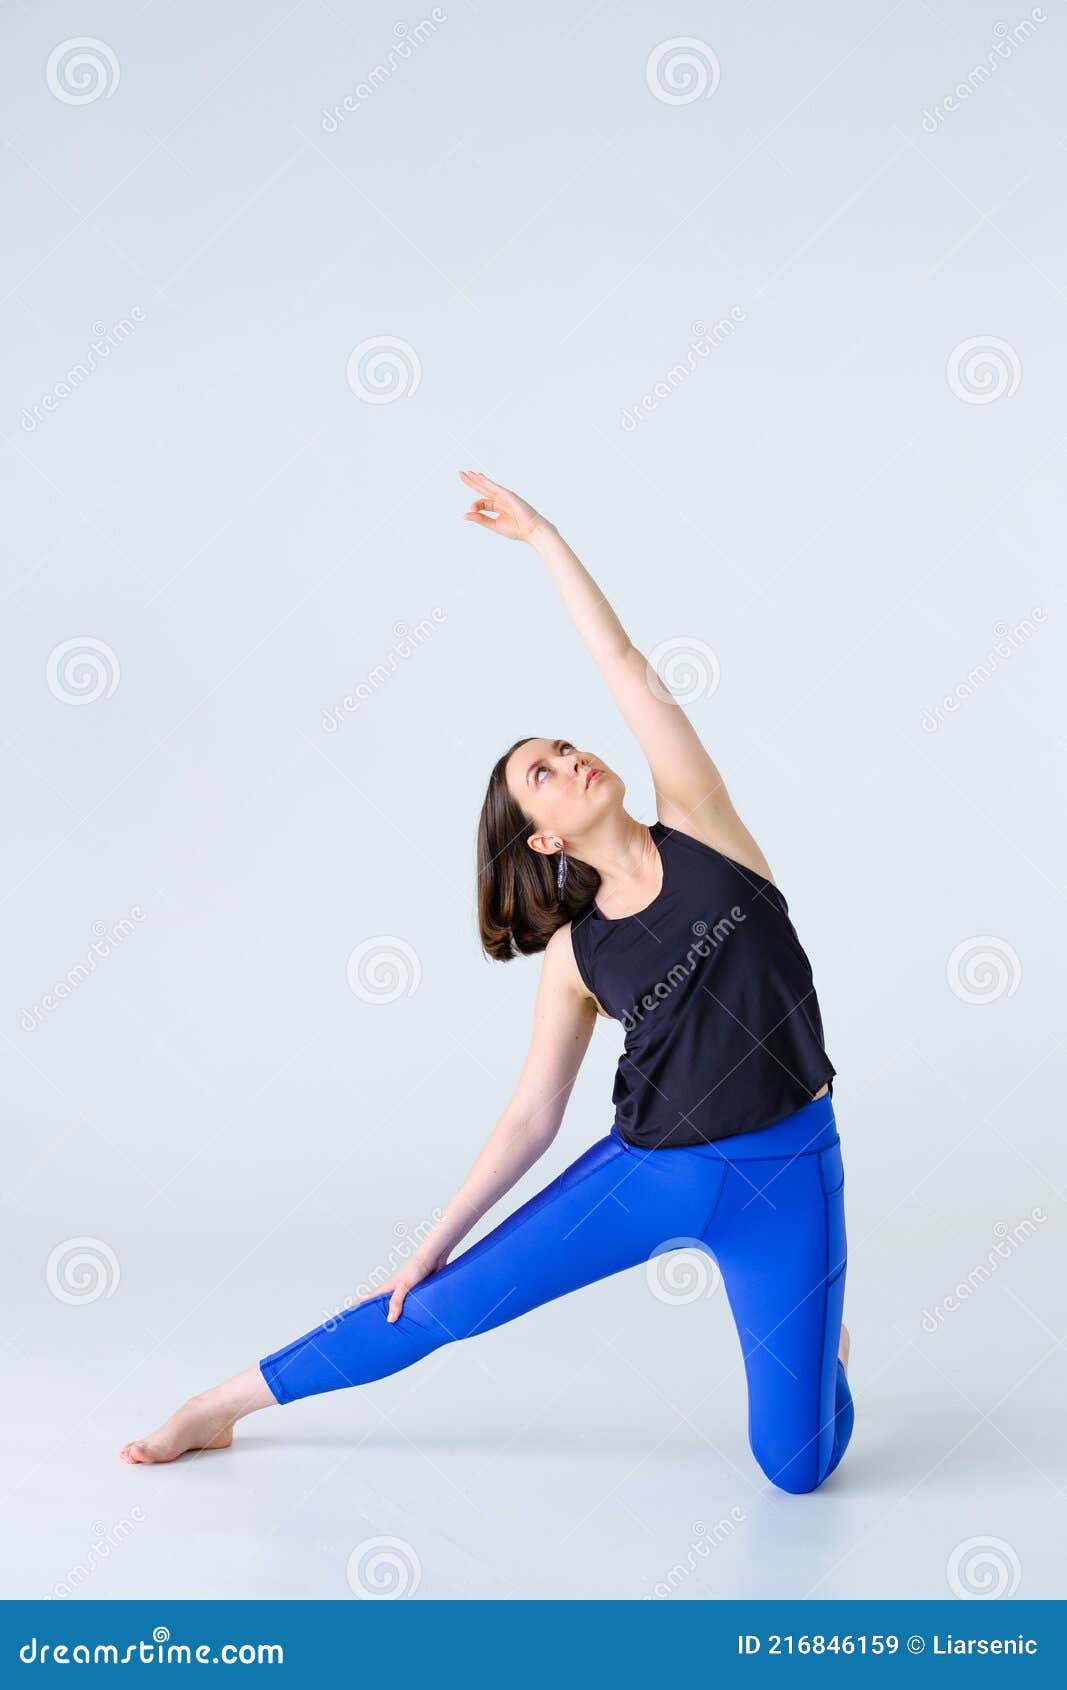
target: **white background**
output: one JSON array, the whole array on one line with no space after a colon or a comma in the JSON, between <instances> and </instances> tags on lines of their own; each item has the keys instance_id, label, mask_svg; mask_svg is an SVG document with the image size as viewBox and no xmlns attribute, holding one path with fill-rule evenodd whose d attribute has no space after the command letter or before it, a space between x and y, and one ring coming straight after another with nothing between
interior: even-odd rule
<instances>
[{"instance_id":1,"label":"white background","mask_svg":"<svg viewBox=\"0 0 1067 1690\"><path fill-rule=\"evenodd\" d=\"M100 4L3 11L4 663L4 1240L7 1595L352 1596L347 1559L368 1538L397 1537L420 1596L944 1596L962 1543L992 1539L993 1590L1052 1595L1050 1536L1062 1524L1063 1268L1052 1239L1063 1218L1062 572L1065 346L1064 18L970 3L519 6L456 0L437 15L322 3ZM474 911L474 826L492 762L520 734L567 735L623 772L631 814L654 820L648 773L534 555L462 524L461 467L481 467L543 508L583 557L639 646L713 652L718 680L689 709L775 872L816 972L847 1172L855 1437L840 1471L813 1497L775 1492L750 1458L737 1340L722 1296L666 1308L636 1271L588 1288L380 1384L269 1411L239 1427L234 1450L151 1470L123 1468L115 1453L187 1397L299 1335L341 1305L454 1191L510 1094L526 1050L539 961L492 965L479 952ZM601 1025L553 1147L475 1237L607 1131L619 1030ZM364 1002L345 974L354 947L384 934L407 945L410 993ZM352 349L385 336L405 342L395 390L370 403L347 378ZM57 1296L52 1251L90 1238L88 1292ZM133 930L51 1009L41 1003L124 917ZM52 50L91 35L89 82L66 87ZM692 82L655 81L677 37L696 40ZM997 627L1025 622L1009 656L976 680ZM695 340L733 312L733 329L677 378ZM92 641L86 694L56 649ZM322 720L363 682L365 696L327 733ZM395 26L430 20L405 58ZM408 656L396 632L429 624Z\"/></svg>"}]
</instances>

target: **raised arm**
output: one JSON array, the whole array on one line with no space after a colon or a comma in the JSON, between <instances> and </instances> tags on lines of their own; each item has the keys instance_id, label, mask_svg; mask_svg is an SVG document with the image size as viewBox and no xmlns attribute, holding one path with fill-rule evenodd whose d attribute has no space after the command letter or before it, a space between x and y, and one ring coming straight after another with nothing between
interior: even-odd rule
<instances>
[{"instance_id":1,"label":"raised arm","mask_svg":"<svg viewBox=\"0 0 1067 1690\"><path fill-rule=\"evenodd\" d=\"M387 1318L391 1323L399 1317L407 1291L443 1266L458 1242L542 1155L557 1134L576 1078L589 1045L597 1011L577 972L566 927L554 933L545 950L534 1012L532 1039L515 1091L464 1180L418 1251L386 1284L365 1294L374 1297L392 1291Z\"/></svg>"},{"instance_id":2,"label":"raised arm","mask_svg":"<svg viewBox=\"0 0 1067 1690\"><path fill-rule=\"evenodd\" d=\"M667 826L693 833L772 880L769 864L735 809L721 774L686 714L643 655L632 643L618 617L591 575L550 521L511 491L474 472L461 472L461 478L478 496L466 517L510 538L526 540L540 556L574 624L647 759L654 784L659 819Z\"/></svg>"}]
</instances>

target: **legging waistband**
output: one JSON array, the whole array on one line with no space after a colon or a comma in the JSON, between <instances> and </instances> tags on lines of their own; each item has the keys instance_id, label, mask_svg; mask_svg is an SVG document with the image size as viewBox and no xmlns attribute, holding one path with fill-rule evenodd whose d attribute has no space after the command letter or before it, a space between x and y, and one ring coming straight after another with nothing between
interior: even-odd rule
<instances>
[{"instance_id":1,"label":"legging waistband","mask_svg":"<svg viewBox=\"0 0 1067 1690\"><path fill-rule=\"evenodd\" d=\"M831 1096L827 1094L810 1101L783 1119L764 1128L737 1134L720 1140L694 1145L660 1147L647 1153L657 1156L686 1153L732 1161L790 1156L827 1149L839 1140ZM639 1147L629 1144L613 1124L610 1134L627 1148L641 1153Z\"/></svg>"}]
</instances>

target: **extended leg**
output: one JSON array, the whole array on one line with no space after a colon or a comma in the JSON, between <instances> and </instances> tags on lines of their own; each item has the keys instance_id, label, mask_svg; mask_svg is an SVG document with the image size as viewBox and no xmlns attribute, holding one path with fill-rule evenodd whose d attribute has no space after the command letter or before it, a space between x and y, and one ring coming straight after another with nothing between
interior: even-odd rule
<instances>
[{"instance_id":1,"label":"extended leg","mask_svg":"<svg viewBox=\"0 0 1067 1690\"><path fill-rule=\"evenodd\" d=\"M646 1259L664 1235L662 1205L648 1199L648 1173L611 1135L596 1142L561 1174L465 1252L407 1293L399 1320L387 1322L388 1294L361 1303L262 1359L259 1368L278 1402L285 1403L319 1393L367 1383L404 1369L445 1344L483 1333L544 1303Z\"/></svg>"},{"instance_id":2,"label":"extended leg","mask_svg":"<svg viewBox=\"0 0 1067 1690\"><path fill-rule=\"evenodd\" d=\"M561 1295L643 1261L679 1235L695 1236L723 1176L722 1167L696 1168L683 1158L668 1160L637 1154L611 1133L585 1150L565 1171L451 1263L409 1291L400 1318L391 1325L386 1318L388 1295L368 1300L326 1322L218 1386L191 1399L149 1437L123 1447L122 1458L132 1463L170 1461L187 1451L227 1446L236 1420L263 1407L371 1381L407 1367L450 1341L477 1335Z\"/></svg>"}]
</instances>

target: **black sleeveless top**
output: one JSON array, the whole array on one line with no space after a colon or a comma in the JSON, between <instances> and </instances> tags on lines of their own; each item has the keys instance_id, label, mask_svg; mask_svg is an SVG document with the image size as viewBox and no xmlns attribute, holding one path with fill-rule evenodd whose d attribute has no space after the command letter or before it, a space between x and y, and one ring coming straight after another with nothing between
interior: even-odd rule
<instances>
[{"instance_id":1,"label":"black sleeveless top","mask_svg":"<svg viewBox=\"0 0 1067 1690\"><path fill-rule=\"evenodd\" d=\"M662 861L663 883L660 893L643 911L616 919L603 916L593 899L571 921L572 948L581 977L606 1012L625 1026L625 1040L612 1094L618 1132L628 1143L648 1149L705 1143L769 1126L803 1105L837 1073L824 1047L822 1022L809 963L790 918L785 897L771 881L691 836L656 821L649 829Z\"/></svg>"}]
</instances>

